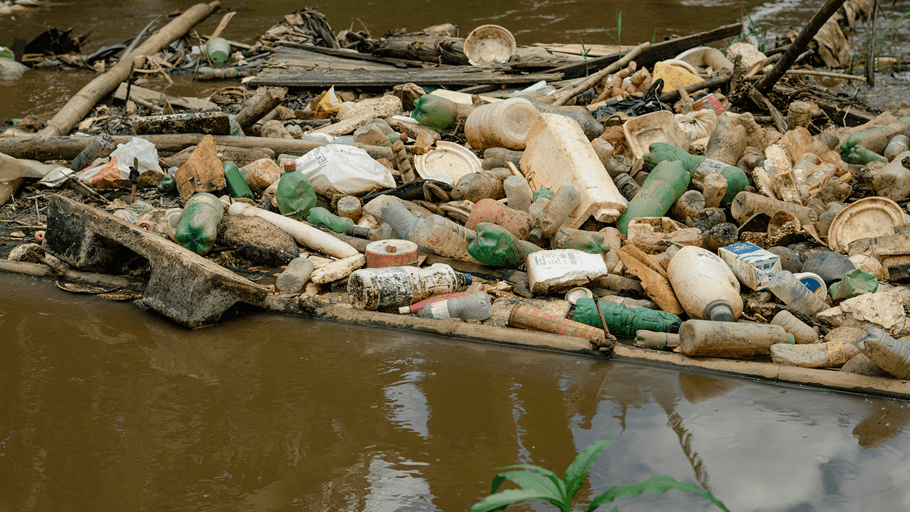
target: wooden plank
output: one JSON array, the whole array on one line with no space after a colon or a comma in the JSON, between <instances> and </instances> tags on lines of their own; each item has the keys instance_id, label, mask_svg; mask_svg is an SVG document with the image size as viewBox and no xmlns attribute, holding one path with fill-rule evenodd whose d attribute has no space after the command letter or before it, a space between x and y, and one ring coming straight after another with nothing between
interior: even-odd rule
<instances>
[{"instance_id":1,"label":"wooden plank","mask_svg":"<svg viewBox=\"0 0 910 512\"><path fill-rule=\"evenodd\" d=\"M635 59L639 67L652 65L659 61L669 59L688 49L740 34L742 30L742 22L730 25L723 26L713 30L654 44L648 52ZM587 60L587 62L577 62L564 65L550 70L550 72L563 72L566 78L574 78L595 72L617 61L623 56L620 52L610 55Z\"/></svg>"},{"instance_id":2,"label":"wooden plank","mask_svg":"<svg viewBox=\"0 0 910 512\"><path fill-rule=\"evenodd\" d=\"M192 97L178 97L144 88L133 84L130 88L130 97L158 104L163 105L165 101L170 101L171 105L195 111L206 110L213 110L218 109L218 105L212 102ZM123 101L126 99L127 84L122 82L114 93L114 98Z\"/></svg>"},{"instance_id":3,"label":"wooden plank","mask_svg":"<svg viewBox=\"0 0 910 512\"><path fill-rule=\"evenodd\" d=\"M546 43L536 43L532 46L543 48L553 53L580 56L586 55L590 58L608 56L617 53L625 53L636 47L634 46L624 46L598 44L584 45L580 44Z\"/></svg>"},{"instance_id":4,"label":"wooden plank","mask_svg":"<svg viewBox=\"0 0 910 512\"><path fill-rule=\"evenodd\" d=\"M248 83L252 85L259 86L267 85L291 87L328 87L333 85L341 87L389 87L410 82L420 85L460 86L464 87L485 84L513 84L534 83L542 80L551 81L562 79L562 73L511 74L465 66L466 67L397 69L381 71L360 71L318 70L297 72L272 70L264 71Z\"/></svg>"},{"instance_id":5,"label":"wooden plank","mask_svg":"<svg viewBox=\"0 0 910 512\"><path fill-rule=\"evenodd\" d=\"M277 44L283 46L300 49L332 56L349 59L383 63L392 65L403 64L409 67L423 68L426 63L421 61L383 57L378 57L353 50L341 49L332 49L313 45L289 42L287 41L281 41Z\"/></svg>"},{"instance_id":6,"label":"wooden plank","mask_svg":"<svg viewBox=\"0 0 910 512\"><path fill-rule=\"evenodd\" d=\"M315 69L324 70L353 71L363 70L370 71L395 70L396 66L388 64L355 60L318 53L301 49L286 47L282 46L274 50L273 54L268 59L268 67L264 68L263 72L273 72L277 66L290 68L284 72L296 72Z\"/></svg>"}]
</instances>

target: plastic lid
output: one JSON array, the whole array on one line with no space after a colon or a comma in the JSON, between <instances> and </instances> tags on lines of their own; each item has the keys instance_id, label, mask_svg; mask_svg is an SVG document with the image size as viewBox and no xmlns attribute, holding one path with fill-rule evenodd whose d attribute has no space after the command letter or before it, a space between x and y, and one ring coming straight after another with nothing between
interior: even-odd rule
<instances>
[{"instance_id":1,"label":"plastic lid","mask_svg":"<svg viewBox=\"0 0 910 512\"><path fill-rule=\"evenodd\" d=\"M410 306L403 306L399 308L399 313L402 314L409 314L411 313Z\"/></svg>"},{"instance_id":2,"label":"plastic lid","mask_svg":"<svg viewBox=\"0 0 910 512\"><path fill-rule=\"evenodd\" d=\"M464 274L467 285L468 285L472 284L473 280L473 276L470 274L464 273L466 274Z\"/></svg>"},{"instance_id":3,"label":"plastic lid","mask_svg":"<svg viewBox=\"0 0 910 512\"><path fill-rule=\"evenodd\" d=\"M283 165L285 172L288 172L296 170L296 161L292 160L288 160L284 162L283 161Z\"/></svg>"},{"instance_id":4,"label":"plastic lid","mask_svg":"<svg viewBox=\"0 0 910 512\"><path fill-rule=\"evenodd\" d=\"M706 315L711 321L726 322L733 322L734 318L733 309L731 305L723 301L717 300L708 304L705 311Z\"/></svg>"}]
</instances>

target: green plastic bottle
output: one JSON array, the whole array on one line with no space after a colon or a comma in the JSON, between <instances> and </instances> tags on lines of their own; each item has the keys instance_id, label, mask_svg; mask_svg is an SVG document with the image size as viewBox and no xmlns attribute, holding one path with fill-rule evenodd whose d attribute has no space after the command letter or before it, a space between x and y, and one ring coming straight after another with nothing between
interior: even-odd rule
<instances>
[{"instance_id":1,"label":"green plastic bottle","mask_svg":"<svg viewBox=\"0 0 910 512\"><path fill-rule=\"evenodd\" d=\"M219 37L210 40L206 45L206 51L213 65L218 66L224 65L228 60L230 56L230 44L226 39Z\"/></svg>"},{"instance_id":2,"label":"green plastic bottle","mask_svg":"<svg viewBox=\"0 0 910 512\"><path fill-rule=\"evenodd\" d=\"M844 159L847 163L856 164L864 164L875 161L888 162L888 160L882 156L862 146L854 146L848 150L844 155Z\"/></svg>"},{"instance_id":3,"label":"green plastic bottle","mask_svg":"<svg viewBox=\"0 0 910 512\"><path fill-rule=\"evenodd\" d=\"M880 127L862 131L856 133L847 138L841 145L840 149L845 156L850 154L851 150L856 147L862 147L869 150L874 153L883 154L888 144L892 137L899 134L910 135L910 117L904 117L893 123Z\"/></svg>"},{"instance_id":4,"label":"green plastic bottle","mask_svg":"<svg viewBox=\"0 0 910 512\"><path fill-rule=\"evenodd\" d=\"M296 171L296 163L292 161L284 161L284 167L285 173L280 177L276 195L276 199L280 213L285 214L293 213L299 220L304 220L309 210L315 206L317 200L315 191L306 177L301 173Z\"/></svg>"},{"instance_id":5,"label":"green plastic bottle","mask_svg":"<svg viewBox=\"0 0 910 512\"><path fill-rule=\"evenodd\" d=\"M628 203L626 211L616 220L616 227L622 234L626 234L629 222L637 217L663 217L673 205L688 188L692 176L686 170L683 163L679 161L665 160L656 165L633 200Z\"/></svg>"},{"instance_id":6,"label":"green plastic bottle","mask_svg":"<svg viewBox=\"0 0 910 512\"><path fill-rule=\"evenodd\" d=\"M524 263L528 254L541 250L541 248L533 244L519 240L507 230L495 224L483 222L476 226L476 235L470 242L467 248L468 253L478 261L483 264L494 267L509 268L517 268Z\"/></svg>"},{"instance_id":7,"label":"green plastic bottle","mask_svg":"<svg viewBox=\"0 0 910 512\"><path fill-rule=\"evenodd\" d=\"M532 202L536 201L541 198L552 199L554 192L546 187L543 187L533 192L532 198Z\"/></svg>"},{"instance_id":8,"label":"green plastic bottle","mask_svg":"<svg viewBox=\"0 0 910 512\"><path fill-rule=\"evenodd\" d=\"M354 226L354 222L351 218L340 217L331 213L326 209L321 207L314 207L309 210L306 218L307 222L316 226L323 225L337 233L346 233L350 227Z\"/></svg>"},{"instance_id":9,"label":"green plastic bottle","mask_svg":"<svg viewBox=\"0 0 910 512\"><path fill-rule=\"evenodd\" d=\"M842 280L831 285L828 290L831 297L834 301L839 301L868 293L875 293L878 288L879 284L878 280L872 275L857 268L846 273Z\"/></svg>"},{"instance_id":10,"label":"green plastic bottle","mask_svg":"<svg viewBox=\"0 0 910 512\"><path fill-rule=\"evenodd\" d=\"M610 251L610 246L606 243L603 235L599 232L587 231L563 227L558 230L550 239L550 249L574 249L593 254L603 254Z\"/></svg>"},{"instance_id":11,"label":"green plastic bottle","mask_svg":"<svg viewBox=\"0 0 910 512\"><path fill-rule=\"evenodd\" d=\"M693 176L714 173L718 173L726 179L728 186L723 199L724 203L730 203L735 195L744 190L749 184L747 176L742 169L702 156L692 155L677 146L665 143L652 143L649 147L650 154L644 155L643 159L647 169L651 170L663 161L680 161L687 172Z\"/></svg>"},{"instance_id":12,"label":"green plastic bottle","mask_svg":"<svg viewBox=\"0 0 910 512\"><path fill-rule=\"evenodd\" d=\"M223 214L223 205L217 197L208 193L197 193L190 197L185 206L175 233L175 237L180 245L201 255L205 254L213 247L217 237L217 228Z\"/></svg>"},{"instance_id":13,"label":"green plastic bottle","mask_svg":"<svg viewBox=\"0 0 910 512\"><path fill-rule=\"evenodd\" d=\"M176 183L172 175L166 174L159 183L156 188L157 188L158 192L167 197L170 196L174 196L177 194L177 190Z\"/></svg>"},{"instance_id":14,"label":"green plastic bottle","mask_svg":"<svg viewBox=\"0 0 910 512\"><path fill-rule=\"evenodd\" d=\"M443 97L431 95L424 95L413 101L414 109L411 113L411 117L418 121L422 125L429 127L437 131L442 131L454 124L457 113L457 107L454 102Z\"/></svg>"},{"instance_id":15,"label":"green plastic bottle","mask_svg":"<svg viewBox=\"0 0 910 512\"><path fill-rule=\"evenodd\" d=\"M229 193L231 197L240 198L255 199L251 190L241 174L238 167L234 162L229 161L223 163L223 168Z\"/></svg>"},{"instance_id":16,"label":"green plastic bottle","mask_svg":"<svg viewBox=\"0 0 910 512\"><path fill-rule=\"evenodd\" d=\"M599 301L604 318L610 333L616 336L634 337L639 330L646 330L656 332L678 332L681 322L680 317L664 311L653 310L646 308L631 308L609 302ZM600 317L593 298L579 298L576 304L573 320L602 329Z\"/></svg>"}]
</instances>

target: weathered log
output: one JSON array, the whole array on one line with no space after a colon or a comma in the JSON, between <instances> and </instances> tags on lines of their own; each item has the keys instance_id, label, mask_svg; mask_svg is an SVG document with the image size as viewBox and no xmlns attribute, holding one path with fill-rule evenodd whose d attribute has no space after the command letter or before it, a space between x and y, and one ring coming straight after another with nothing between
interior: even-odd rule
<instances>
[{"instance_id":1,"label":"weathered log","mask_svg":"<svg viewBox=\"0 0 910 512\"><path fill-rule=\"evenodd\" d=\"M258 90L248 104L235 116L235 120L241 127L245 131L255 123L270 113L283 102L287 93L287 88L270 87L266 87Z\"/></svg>"},{"instance_id":2,"label":"weathered log","mask_svg":"<svg viewBox=\"0 0 910 512\"><path fill-rule=\"evenodd\" d=\"M154 101L163 106L166 101L173 106L195 111L206 110L214 110L218 108L218 105L212 102L192 97L180 97L168 95L163 93L144 88L134 84L129 86L122 82L114 93L113 97L118 100L123 101L127 101L127 90L129 90L129 98L138 103L153 104Z\"/></svg>"},{"instance_id":3,"label":"weathered log","mask_svg":"<svg viewBox=\"0 0 910 512\"><path fill-rule=\"evenodd\" d=\"M414 34L400 37L390 37L384 38L375 46L369 49L374 56L381 57L458 65L469 65L468 59L464 53L464 38L440 37Z\"/></svg>"},{"instance_id":4,"label":"weathered log","mask_svg":"<svg viewBox=\"0 0 910 512\"><path fill-rule=\"evenodd\" d=\"M216 146L216 151L219 157L223 162L232 161L239 167L243 167L253 162L264 158L275 159L275 152L267 148L240 148L228 146ZM185 163L197 146L191 146L171 156L159 159L170 167L180 167Z\"/></svg>"},{"instance_id":5,"label":"weathered log","mask_svg":"<svg viewBox=\"0 0 910 512\"><path fill-rule=\"evenodd\" d=\"M336 86L341 87L390 87L409 82L424 86L432 85L461 87L482 84L519 84L532 83L543 80L549 82L557 81L563 78L562 73L510 74L499 68L482 68L470 66L443 67L375 70L334 70L316 69L299 71L295 70L286 71L275 69L264 70L248 84L258 86L266 85L307 88Z\"/></svg>"},{"instance_id":6,"label":"weathered log","mask_svg":"<svg viewBox=\"0 0 910 512\"><path fill-rule=\"evenodd\" d=\"M26 158L40 161L53 160L73 160L95 137L70 136L54 137L35 135L35 136L11 138L0 138L0 152L16 158ZM293 139L281 139L235 136L215 136L216 145L244 148L268 148L278 154L285 153L301 155L326 144L322 142L312 142ZM190 146L199 144L205 134L168 134L166 135L148 135L141 137L154 144L160 152L178 152ZM374 158L392 158L392 148L358 144L349 144L365 150ZM133 138L129 136L113 136L114 141L119 144L126 144Z\"/></svg>"},{"instance_id":7,"label":"weathered log","mask_svg":"<svg viewBox=\"0 0 910 512\"><path fill-rule=\"evenodd\" d=\"M306 50L327 55L349 59L358 60L396 65L400 64L409 67L424 67L423 61L398 58L386 57L380 57L362 53L353 50L339 49L333 49L307 44L280 41L278 45Z\"/></svg>"},{"instance_id":8,"label":"weathered log","mask_svg":"<svg viewBox=\"0 0 910 512\"><path fill-rule=\"evenodd\" d=\"M216 0L208 4L197 4L169 23L132 52L129 59L125 59L114 66L106 73L101 75L93 80L68 101L64 107L51 119L39 135L57 136L67 134L105 96L116 90L120 83L127 79L134 68L140 68L146 57L160 51L172 42L186 34L191 28L203 20L220 7L220 2Z\"/></svg>"},{"instance_id":9,"label":"weathered log","mask_svg":"<svg viewBox=\"0 0 910 512\"><path fill-rule=\"evenodd\" d=\"M153 134L198 133L216 135L230 135L230 122L227 112L202 112L200 113L187 113L139 117L134 120L133 126L138 135Z\"/></svg>"},{"instance_id":10,"label":"weathered log","mask_svg":"<svg viewBox=\"0 0 910 512\"><path fill-rule=\"evenodd\" d=\"M770 71L754 86L759 92L766 93L771 90L784 73L796 60L822 27L835 12L844 4L846 0L828 0L824 6L814 15Z\"/></svg>"}]
</instances>

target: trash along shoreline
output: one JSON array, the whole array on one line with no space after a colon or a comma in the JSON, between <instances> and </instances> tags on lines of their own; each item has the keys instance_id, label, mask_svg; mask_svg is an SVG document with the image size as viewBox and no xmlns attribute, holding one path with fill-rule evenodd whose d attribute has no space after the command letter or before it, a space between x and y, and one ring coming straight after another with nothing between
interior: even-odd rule
<instances>
[{"instance_id":1,"label":"trash along shoreline","mask_svg":"<svg viewBox=\"0 0 910 512\"><path fill-rule=\"evenodd\" d=\"M844 91L856 81L874 82L874 62L863 77L833 70L852 65L848 37L864 7L858 1L830 0L800 30L759 48L745 41L741 22L696 35L572 55L556 45L519 47L506 27L482 25L463 38L451 23L374 39L367 33L334 32L319 11L305 9L289 14L250 47L219 38L235 13L228 13L209 38L186 34L220 6L200 3L129 46L86 57L72 51L59 61L93 68L99 75L49 120L30 115L0 133L0 255L0 271L54 280L62 290L137 303L191 329L212 324L237 304L309 318L694 370L910 400L910 214L910 109L873 113ZM176 97L154 91L137 70L169 79L169 73L192 73L197 80L238 80L207 98ZM21 67L36 60L20 46L0 53Z\"/></svg>"}]
</instances>

